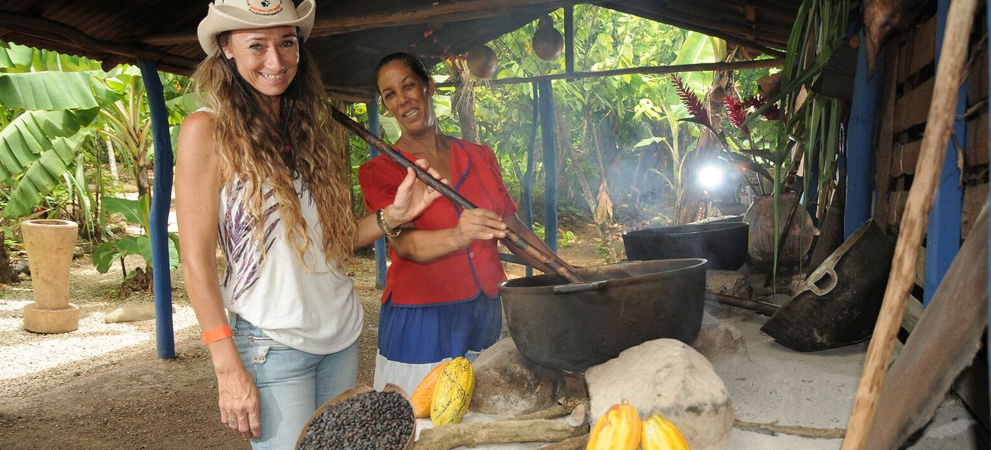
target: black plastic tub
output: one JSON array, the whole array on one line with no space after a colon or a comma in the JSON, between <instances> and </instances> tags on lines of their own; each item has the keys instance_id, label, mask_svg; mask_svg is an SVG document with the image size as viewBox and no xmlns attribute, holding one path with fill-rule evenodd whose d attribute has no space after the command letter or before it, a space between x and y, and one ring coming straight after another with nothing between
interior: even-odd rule
<instances>
[{"instance_id":1,"label":"black plastic tub","mask_svg":"<svg viewBox=\"0 0 991 450\"><path fill-rule=\"evenodd\" d=\"M703 258L708 260L706 269L736 270L744 264L747 256L749 227L747 223L739 222L708 222L695 224L639 230L624 233L623 238L628 261L637 261L688 258Z\"/></svg>"}]
</instances>

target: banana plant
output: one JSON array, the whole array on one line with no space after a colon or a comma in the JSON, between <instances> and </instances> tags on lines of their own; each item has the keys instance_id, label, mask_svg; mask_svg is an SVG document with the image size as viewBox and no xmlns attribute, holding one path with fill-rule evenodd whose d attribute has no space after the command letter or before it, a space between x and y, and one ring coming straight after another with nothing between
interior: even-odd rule
<instances>
[{"instance_id":1,"label":"banana plant","mask_svg":"<svg viewBox=\"0 0 991 450\"><path fill-rule=\"evenodd\" d=\"M809 180L817 178L820 197L831 188L830 183L836 171L842 113L840 101L819 94L809 88L826 66L834 51L846 44L848 19L851 8L850 0L804 0L800 6L789 38L784 66L781 91L748 116L741 126L748 126L769 108L780 102L786 137L774 153L774 247L775 245L773 270L776 277L778 265L782 222L789 214L781 214L780 196L786 169L800 158L805 159L802 188L807 197Z\"/></svg>"},{"instance_id":2,"label":"banana plant","mask_svg":"<svg viewBox=\"0 0 991 450\"><path fill-rule=\"evenodd\" d=\"M94 250L94 264L105 272L110 264L128 254L142 254L150 265L150 246L147 241L149 202L147 165L152 156L148 116L139 70L124 65L105 73L95 61L0 42L0 118L4 126L0 133L0 182L10 187L10 194L2 213L4 218L19 218L31 214L52 190L60 185L77 197L88 227L95 226L87 220L92 217L102 218L95 195L88 188L85 151L97 135L101 135L116 143L138 184L140 195L135 204L107 197L103 199L107 212L122 214L128 221L140 224L145 231L144 236L115 237ZM180 104L190 104L189 99L177 94L183 89L182 81L172 77L168 86L174 90L171 103L174 112L184 109ZM170 236L171 265L174 269L179 261L176 236ZM181 119L181 114L176 114L175 122Z\"/></svg>"},{"instance_id":3,"label":"banana plant","mask_svg":"<svg viewBox=\"0 0 991 450\"><path fill-rule=\"evenodd\" d=\"M124 257L133 254L141 254L148 266L152 265L151 242L147 232L139 236L126 235L117 237L98 246L93 250L92 259L97 270L101 273L106 273L115 262L120 261L124 279L130 278L135 272L129 272L124 264ZM149 204L145 201L111 197L103 197L103 205L107 212L119 214L125 218L128 222L140 224L144 230L149 230ZM179 263L179 246L178 235L170 232L168 245L170 270L175 270Z\"/></svg>"},{"instance_id":4,"label":"banana plant","mask_svg":"<svg viewBox=\"0 0 991 450\"><path fill-rule=\"evenodd\" d=\"M121 236L113 238L95 248L92 257L98 271L105 273L114 262L120 260L126 279L134 274L124 267L124 257L131 254L139 254L143 256L149 269L152 264L150 240L150 193L149 166L154 155L150 119L140 71L134 67L118 67L111 72L115 76L107 78L107 86L123 95L116 102L100 110L100 116L107 126L97 130L100 135L110 140L120 153L137 186L138 196L136 200L108 197L104 197L103 205L107 212L121 214L128 222L140 224L144 232L141 236ZM168 242L170 257L170 271L178 267L178 239L176 233L170 233Z\"/></svg>"},{"instance_id":5,"label":"banana plant","mask_svg":"<svg viewBox=\"0 0 991 450\"><path fill-rule=\"evenodd\" d=\"M97 63L84 58L70 57L17 45L0 43L0 104L3 108L4 126L0 133L0 182L10 187L10 197L1 215L6 218L17 218L30 214L52 189L66 180L65 174L75 167L77 156L86 140L93 135L91 125L96 121L100 107L116 100L117 94L106 88L100 80L102 73Z\"/></svg>"}]
</instances>

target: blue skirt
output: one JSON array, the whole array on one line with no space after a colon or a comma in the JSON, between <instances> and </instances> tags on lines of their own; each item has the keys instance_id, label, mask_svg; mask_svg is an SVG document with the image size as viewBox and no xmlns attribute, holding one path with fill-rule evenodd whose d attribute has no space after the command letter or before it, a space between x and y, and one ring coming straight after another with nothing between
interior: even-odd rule
<instances>
[{"instance_id":1,"label":"blue skirt","mask_svg":"<svg viewBox=\"0 0 991 450\"><path fill-rule=\"evenodd\" d=\"M383 390L388 382L401 388L410 395L424 377L438 364L456 357L463 356L473 361L478 353L494 344L501 336L502 311L500 297L491 298L481 292L476 297L462 302L422 306L400 306L391 303L391 297L381 308L378 335L378 353L376 360L373 386L374 390Z\"/></svg>"},{"instance_id":2,"label":"blue skirt","mask_svg":"<svg viewBox=\"0 0 991 450\"><path fill-rule=\"evenodd\" d=\"M495 343L500 337L502 325L501 297L492 298L480 291L476 297L461 302L422 306L394 305L390 298L382 305L379 318L378 341L379 354L391 361L413 364L433 363L464 355L469 352L479 352Z\"/></svg>"}]
</instances>

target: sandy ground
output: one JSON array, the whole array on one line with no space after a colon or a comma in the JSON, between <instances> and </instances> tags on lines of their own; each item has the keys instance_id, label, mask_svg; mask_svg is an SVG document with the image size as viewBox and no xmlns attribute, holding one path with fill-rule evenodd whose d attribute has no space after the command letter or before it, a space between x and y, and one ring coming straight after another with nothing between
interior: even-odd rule
<instances>
[{"instance_id":1,"label":"sandy ground","mask_svg":"<svg viewBox=\"0 0 991 450\"><path fill-rule=\"evenodd\" d=\"M161 359L157 357L155 320L117 324L104 324L105 315L127 303L154 303L151 293L134 294L124 299L117 294L122 276L118 265L103 275L94 270L88 256L74 261L70 281L70 301L81 308L80 329L70 333L46 335L24 331L21 309L32 300L31 278L2 288L0 302L0 448L7 450L28 449L245 449L250 447L219 423L216 381L206 348L199 342L199 331L178 271L172 275L176 359ZM360 341L359 383L372 384L380 289L375 288L374 260L369 257L356 257L346 267L354 281L365 310L365 325ZM577 266L602 265L597 235L593 227L580 225L574 231L581 241L558 250L561 257ZM523 267L510 264L505 267L510 277L523 276ZM127 259L128 268L144 265L139 256ZM622 255L622 242L617 234L613 247Z\"/></svg>"}]
</instances>

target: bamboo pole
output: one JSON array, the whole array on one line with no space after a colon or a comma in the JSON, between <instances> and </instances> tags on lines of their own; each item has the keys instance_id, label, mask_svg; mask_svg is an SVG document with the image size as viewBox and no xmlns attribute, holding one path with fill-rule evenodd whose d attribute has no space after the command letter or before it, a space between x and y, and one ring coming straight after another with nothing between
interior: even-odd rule
<instances>
[{"instance_id":1,"label":"bamboo pole","mask_svg":"<svg viewBox=\"0 0 991 450\"><path fill-rule=\"evenodd\" d=\"M561 73L527 77L514 77L490 80L485 84L494 85L527 83L545 80L574 79L625 75L632 74L644 74L659 75L682 72L735 70L782 67L784 61L783 57L775 59L768 59L748 61L708 63L682 64L663 66L655 66L639 67L588 72ZM436 83L438 88L450 88L456 85L452 82Z\"/></svg>"},{"instance_id":2,"label":"bamboo pole","mask_svg":"<svg viewBox=\"0 0 991 450\"><path fill-rule=\"evenodd\" d=\"M967 47L977 4L977 0L956 0L951 3L948 13L943 44L937 70L933 95L927 119L927 124L916 168L916 175L909 193L896 247L890 275L878 320L868 349L862 374L841 450L863 450L876 410L878 397L883 384L892 347L902 320L906 302L914 282L915 264L922 236L926 229L933 198L938 182L952 125L958 93L964 74Z\"/></svg>"}]
</instances>

